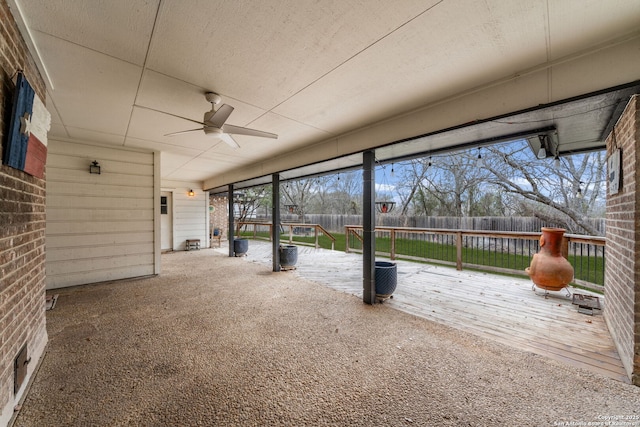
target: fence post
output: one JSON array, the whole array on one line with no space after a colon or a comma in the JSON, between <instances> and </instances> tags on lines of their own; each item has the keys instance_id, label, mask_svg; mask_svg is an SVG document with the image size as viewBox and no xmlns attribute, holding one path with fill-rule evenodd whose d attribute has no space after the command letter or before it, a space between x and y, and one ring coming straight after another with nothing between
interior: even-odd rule
<instances>
[{"instance_id":1,"label":"fence post","mask_svg":"<svg viewBox=\"0 0 640 427\"><path fill-rule=\"evenodd\" d=\"M315 239L315 247L316 249L319 248L319 240L318 229L317 224L315 227L314 225Z\"/></svg>"},{"instance_id":2,"label":"fence post","mask_svg":"<svg viewBox=\"0 0 640 427\"><path fill-rule=\"evenodd\" d=\"M395 229L392 229L390 233L391 246L390 249L390 258L391 260L395 260L395 250L396 252L395 245Z\"/></svg>"},{"instance_id":3,"label":"fence post","mask_svg":"<svg viewBox=\"0 0 640 427\"><path fill-rule=\"evenodd\" d=\"M456 269L459 271L463 270L462 269L462 234L460 231L456 232Z\"/></svg>"},{"instance_id":4,"label":"fence post","mask_svg":"<svg viewBox=\"0 0 640 427\"><path fill-rule=\"evenodd\" d=\"M349 253L350 251L350 246L349 242L350 242L350 228L345 226L345 253Z\"/></svg>"}]
</instances>

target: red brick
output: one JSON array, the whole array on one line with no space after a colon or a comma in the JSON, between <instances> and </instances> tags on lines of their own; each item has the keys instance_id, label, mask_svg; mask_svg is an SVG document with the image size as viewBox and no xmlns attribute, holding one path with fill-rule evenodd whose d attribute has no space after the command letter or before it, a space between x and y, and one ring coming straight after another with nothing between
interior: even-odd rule
<instances>
[{"instance_id":1,"label":"red brick","mask_svg":"<svg viewBox=\"0 0 640 427\"><path fill-rule=\"evenodd\" d=\"M44 307L41 303L45 292L45 259L44 255L45 223L45 181L30 176L21 171L0 164L0 327L0 408L13 402L13 359L25 342L31 350L42 342L45 324ZM36 67L21 36L5 0L0 0L0 144L0 159L3 151L6 111L11 102L15 84L15 72L21 69L40 98L45 102L45 84Z\"/></svg>"},{"instance_id":2,"label":"red brick","mask_svg":"<svg viewBox=\"0 0 640 427\"><path fill-rule=\"evenodd\" d=\"M606 306L605 315L610 331L625 365L631 367L630 377L635 384L640 385L640 295L638 283L640 279L640 247L638 242L640 221L640 195L636 188L640 171L637 164L640 157L637 146L640 142L638 138L640 134L640 112L638 108L638 97L634 96L607 141L607 150L609 154L617 147L622 148L622 164L623 184L621 192L607 198L607 265L605 291Z\"/></svg>"}]
</instances>

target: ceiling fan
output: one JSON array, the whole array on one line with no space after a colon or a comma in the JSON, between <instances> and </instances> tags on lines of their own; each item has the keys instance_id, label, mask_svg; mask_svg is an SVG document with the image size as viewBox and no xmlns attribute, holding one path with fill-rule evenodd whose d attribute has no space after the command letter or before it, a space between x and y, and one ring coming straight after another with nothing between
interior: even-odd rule
<instances>
[{"instance_id":1,"label":"ceiling fan","mask_svg":"<svg viewBox=\"0 0 640 427\"><path fill-rule=\"evenodd\" d=\"M235 108L227 104L223 104L217 109L214 107L221 102L221 98L218 94L208 91L205 95L206 100L211 103L211 110L204 113L204 118L202 122L162 111L157 110L147 107L140 107L154 111L160 112L202 125L203 126L198 128L170 133L164 136L173 136L191 132L202 131L207 135L218 137L234 149L240 147L231 135L243 135L267 138L277 139L278 135L263 131L227 124L226 121Z\"/></svg>"}]
</instances>

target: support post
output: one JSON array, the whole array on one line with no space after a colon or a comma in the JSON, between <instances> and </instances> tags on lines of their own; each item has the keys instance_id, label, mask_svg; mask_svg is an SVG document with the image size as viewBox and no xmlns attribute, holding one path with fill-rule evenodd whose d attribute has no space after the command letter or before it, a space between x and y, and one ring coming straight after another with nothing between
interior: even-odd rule
<instances>
[{"instance_id":1,"label":"support post","mask_svg":"<svg viewBox=\"0 0 640 427\"><path fill-rule=\"evenodd\" d=\"M273 270L275 272L281 271L280 262L280 254L279 250L280 242L280 229L281 225L280 214L280 178L279 173L274 173L272 176L272 225L271 230Z\"/></svg>"},{"instance_id":2,"label":"support post","mask_svg":"<svg viewBox=\"0 0 640 427\"><path fill-rule=\"evenodd\" d=\"M375 304L375 152L371 150L363 152L363 302L369 304Z\"/></svg>"},{"instance_id":3,"label":"support post","mask_svg":"<svg viewBox=\"0 0 640 427\"><path fill-rule=\"evenodd\" d=\"M234 226L235 228L234 219L234 188L233 184L229 184L228 187L228 239L229 257L234 257Z\"/></svg>"}]
</instances>

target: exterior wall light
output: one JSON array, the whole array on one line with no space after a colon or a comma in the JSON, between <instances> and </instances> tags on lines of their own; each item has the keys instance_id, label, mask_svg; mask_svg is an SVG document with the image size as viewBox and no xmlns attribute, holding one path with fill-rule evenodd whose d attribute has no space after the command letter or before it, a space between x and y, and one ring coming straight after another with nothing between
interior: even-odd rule
<instances>
[{"instance_id":1,"label":"exterior wall light","mask_svg":"<svg viewBox=\"0 0 640 427\"><path fill-rule=\"evenodd\" d=\"M188 192L188 196L190 197L194 197L195 195L195 194L194 190L190 189Z\"/></svg>"},{"instance_id":2,"label":"exterior wall light","mask_svg":"<svg viewBox=\"0 0 640 427\"><path fill-rule=\"evenodd\" d=\"M96 159L90 165L89 170L90 174L101 174L101 167Z\"/></svg>"}]
</instances>

